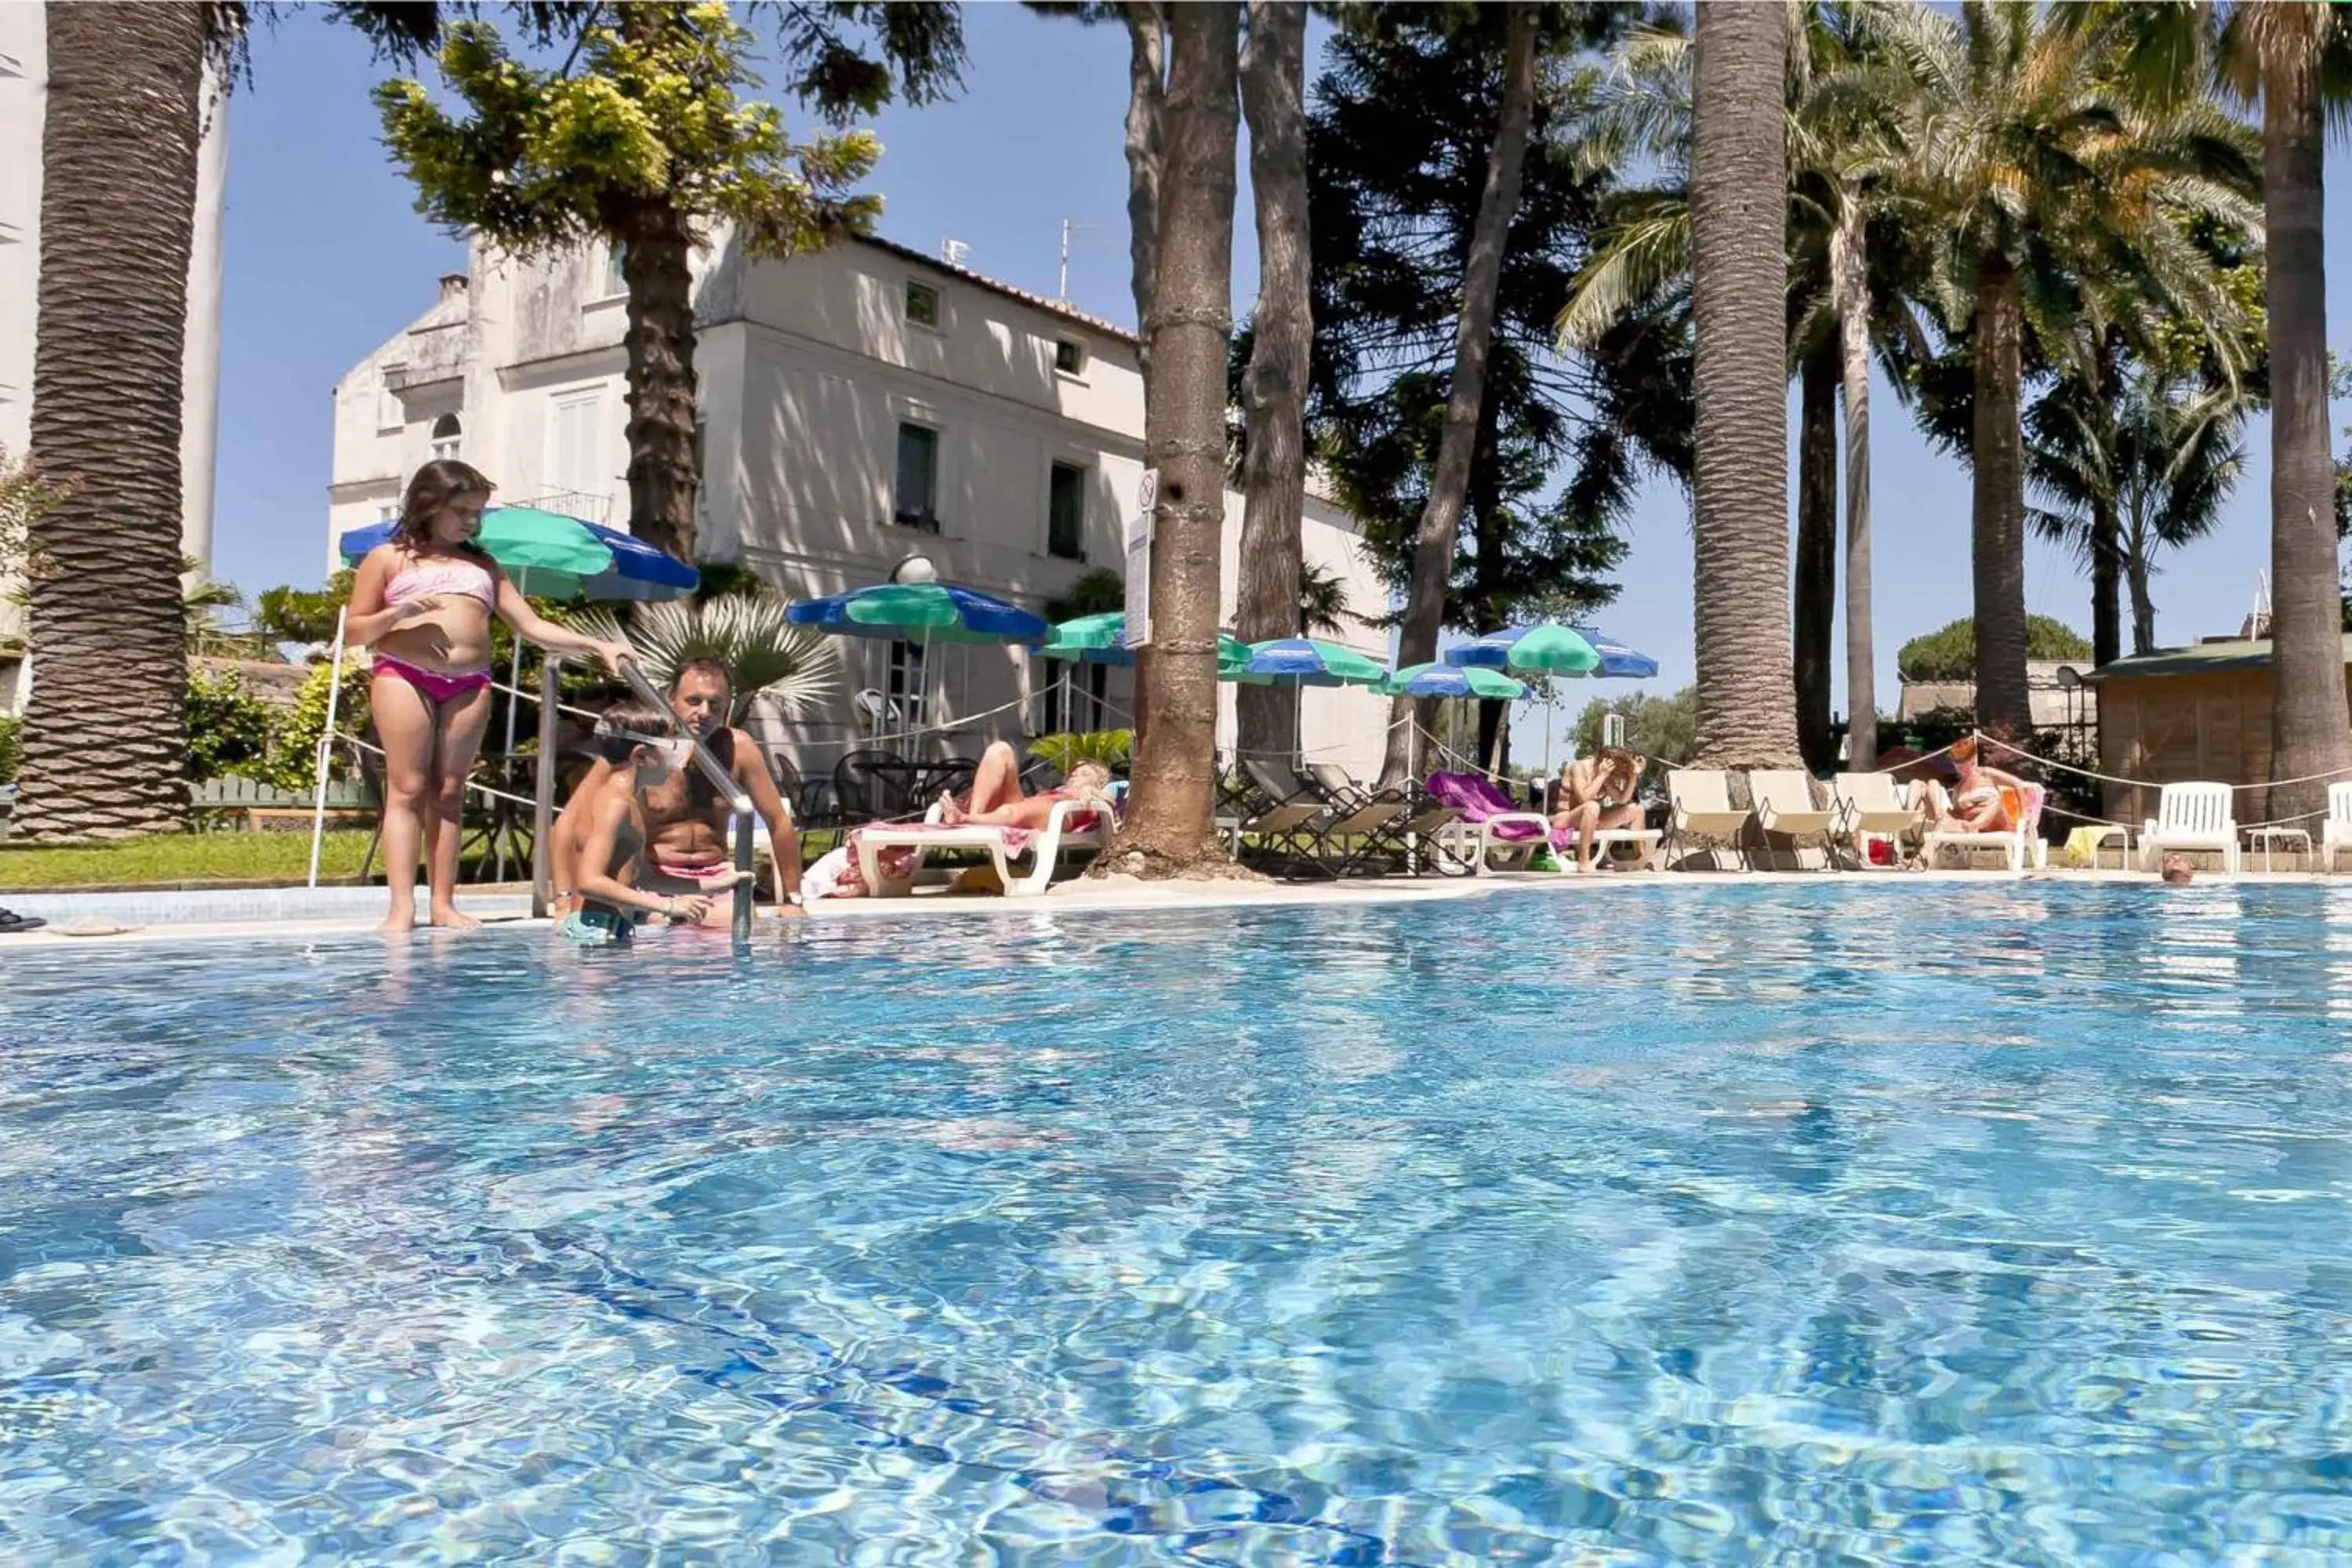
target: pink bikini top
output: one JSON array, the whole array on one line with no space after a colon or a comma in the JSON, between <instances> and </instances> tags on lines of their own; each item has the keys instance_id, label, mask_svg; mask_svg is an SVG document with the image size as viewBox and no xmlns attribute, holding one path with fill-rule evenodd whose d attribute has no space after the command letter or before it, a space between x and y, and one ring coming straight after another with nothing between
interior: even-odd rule
<instances>
[{"instance_id":1,"label":"pink bikini top","mask_svg":"<svg viewBox=\"0 0 2352 1568\"><path fill-rule=\"evenodd\" d=\"M496 612L496 585L490 571L477 562L455 558L432 558L422 561L410 560L394 573L384 589L384 603L390 607L415 598L437 595L469 595L478 598L488 611Z\"/></svg>"}]
</instances>

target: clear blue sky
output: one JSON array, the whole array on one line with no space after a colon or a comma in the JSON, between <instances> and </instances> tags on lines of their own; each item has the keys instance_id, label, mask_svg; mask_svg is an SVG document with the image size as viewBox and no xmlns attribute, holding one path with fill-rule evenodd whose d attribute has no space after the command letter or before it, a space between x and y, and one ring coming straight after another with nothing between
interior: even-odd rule
<instances>
[{"instance_id":1,"label":"clear blue sky","mask_svg":"<svg viewBox=\"0 0 2352 1568\"><path fill-rule=\"evenodd\" d=\"M432 302L436 275L463 267L462 247L414 215L408 187L384 159L368 89L383 75L358 37L291 7L253 41L254 84L232 104L215 573L248 590L320 579L334 381ZM1069 293L1080 307L1117 321L1132 321L1125 246L1125 38L1118 30L1036 16L1011 4L966 6L971 58L964 94L953 103L885 114L878 126L886 150L873 184L887 198L883 233L927 250L951 237L969 245L968 264L1005 281L1052 293L1062 220L1086 224L1074 247ZM1958 462L1930 451L1883 384L1875 400L1876 618L1880 705L1893 707L1895 647L1969 611L1969 475ZM2178 642L2236 628L2267 565L2267 425L2249 428L2249 469L2214 537L2169 557L2155 586L2161 638ZM1692 677L1690 537L1686 498L1664 482L1648 486L1624 527L1631 544L1620 602L1596 618L1608 631L1660 658L1662 692ZM2088 631L2088 585L2071 560L2037 543L2029 547L2029 607ZM1245 308L1255 273L1245 169L1236 226L1235 299ZM2328 242L2334 258L2352 258L2352 219L2340 195L2329 210ZM2352 318L2352 296L2339 280L2329 302L2339 333ZM1529 723L1520 729L1520 760L1541 740ZM1576 685L1572 700L1624 687ZM2352 261L2339 260L2336 279L2352 279Z\"/></svg>"}]
</instances>

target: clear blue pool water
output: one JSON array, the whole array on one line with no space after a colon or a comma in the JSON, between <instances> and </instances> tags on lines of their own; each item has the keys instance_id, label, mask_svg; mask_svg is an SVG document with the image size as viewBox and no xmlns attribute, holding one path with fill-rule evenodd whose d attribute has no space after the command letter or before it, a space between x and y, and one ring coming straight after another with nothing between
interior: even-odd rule
<instances>
[{"instance_id":1,"label":"clear blue pool water","mask_svg":"<svg viewBox=\"0 0 2352 1568\"><path fill-rule=\"evenodd\" d=\"M830 925L741 956L700 939L583 956L516 932L387 950L371 941L0 953L0 1563L2320 1563L2352 1554L2352 893L2311 887L1937 886L1845 878L1381 907Z\"/></svg>"}]
</instances>

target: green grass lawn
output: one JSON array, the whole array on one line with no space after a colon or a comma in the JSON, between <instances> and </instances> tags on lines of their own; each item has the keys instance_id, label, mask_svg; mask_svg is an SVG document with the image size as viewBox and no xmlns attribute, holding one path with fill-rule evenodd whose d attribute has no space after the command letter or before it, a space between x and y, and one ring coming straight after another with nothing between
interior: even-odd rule
<instances>
[{"instance_id":1,"label":"green grass lawn","mask_svg":"<svg viewBox=\"0 0 2352 1568\"><path fill-rule=\"evenodd\" d=\"M309 833L223 831L151 837L114 846L84 847L32 847L0 842L0 891L72 887L150 885L205 881L303 881L308 875ZM338 830L325 834L320 867L322 880L350 879L358 875L371 834L362 830ZM841 835L829 830L803 837L804 862L832 847ZM529 880L528 862L508 868L510 880ZM383 875L381 853L370 871L376 880Z\"/></svg>"},{"instance_id":2,"label":"green grass lawn","mask_svg":"<svg viewBox=\"0 0 2352 1568\"><path fill-rule=\"evenodd\" d=\"M161 884L188 881L304 880L309 869L310 835L293 832L254 833L239 830L159 837L110 846L82 847L31 847L0 843L0 890L82 886ZM321 879L356 877L371 835L359 829L326 833L320 864Z\"/></svg>"}]
</instances>

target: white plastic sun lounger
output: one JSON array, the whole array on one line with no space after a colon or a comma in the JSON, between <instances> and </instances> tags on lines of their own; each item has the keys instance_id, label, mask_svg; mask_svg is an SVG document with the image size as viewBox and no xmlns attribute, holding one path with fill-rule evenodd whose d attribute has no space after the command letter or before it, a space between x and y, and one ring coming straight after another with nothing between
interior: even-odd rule
<instances>
[{"instance_id":1,"label":"white plastic sun lounger","mask_svg":"<svg viewBox=\"0 0 2352 1568\"><path fill-rule=\"evenodd\" d=\"M1922 836L1922 857L1933 868L1945 849L1961 850L1963 865L1980 848L1999 851L2011 872L2047 867L2047 846L2039 836L2039 820L2045 797L2044 788L2037 784L2026 786L2021 817L2011 828L1988 833L1930 829ZM1949 812L1948 797L1938 784L1923 780L1917 793L1934 819L1940 820Z\"/></svg>"},{"instance_id":2,"label":"white plastic sun lounger","mask_svg":"<svg viewBox=\"0 0 2352 1568\"><path fill-rule=\"evenodd\" d=\"M1925 829L1925 813L1919 805L1907 803L1902 786L1886 773L1843 773L1835 774L1831 790L1842 814L1836 834L1846 840L1859 866L1869 867L1868 844L1873 837L1887 838L1894 846L1898 862L1906 846Z\"/></svg>"},{"instance_id":3,"label":"white plastic sun lounger","mask_svg":"<svg viewBox=\"0 0 2352 1568\"><path fill-rule=\"evenodd\" d=\"M1109 844L1109 815L1096 805L1064 799L1055 803L1044 827L1031 832L1017 857L1007 849L1007 829L992 826L876 826L858 830L860 874L877 896L903 896L911 890L911 878L884 879L878 855L887 847L986 850L1008 896L1024 897L1043 894L1050 885L1065 848L1091 847L1098 851ZM1084 829L1068 826L1069 818L1092 814L1096 820ZM1016 875L1011 863L1015 858L1029 860L1030 870Z\"/></svg>"},{"instance_id":4,"label":"white plastic sun lounger","mask_svg":"<svg viewBox=\"0 0 2352 1568\"><path fill-rule=\"evenodd\" d=\"M2322 825L2319 868L2331 873L2336 869L2338 856L2352 848L2352 781L2331 784L2327 796L2327 815Z\"/></svg>"},{"instance_id":5,"label":"white plastic sun lounger","mask_svg":"<svg viewBox=\"0 0 2352 1568\"><path fill-rule=\"evenodd\" d=\"M2142 866L2147 870L2158 870L2164 854L2186 851L2215 852L2222 855L2225 872L2233 875L2239 870L2239 837L2232 812L2230 785L2215 783L2182 783L2162 785L2158 817L2145 822L2141 842Z\"/></svg>"}]
</instances>

